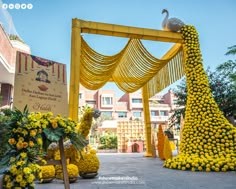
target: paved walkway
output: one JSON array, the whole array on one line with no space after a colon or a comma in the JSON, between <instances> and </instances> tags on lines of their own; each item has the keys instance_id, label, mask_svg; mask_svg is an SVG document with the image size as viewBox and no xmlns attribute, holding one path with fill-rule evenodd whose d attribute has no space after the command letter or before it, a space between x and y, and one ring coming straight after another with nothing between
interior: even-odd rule
<instances>
[{"instance_id":1,"label":"paved walkway","mask_svg":"<svg viewBox=\"0 0 236 189\"><path fill-rule=\"evenodd\" d=\"M212 172L208 173L204 172L197 172L183 171L168 169L162 167L163 162L158 159L160 158L149 158L143 157L143 154L137 153L131 154L98 154L101 163L100 167L99 174L96 178L92 179L83 179L79 178L76 182L70 185L70 189L141 189L236 189L236 171L228 172ZM55 180L51 183L45 184L36 184L36 189L63 189L64 187L63 183L59 180Z\"/></svg>"}]
</instances>

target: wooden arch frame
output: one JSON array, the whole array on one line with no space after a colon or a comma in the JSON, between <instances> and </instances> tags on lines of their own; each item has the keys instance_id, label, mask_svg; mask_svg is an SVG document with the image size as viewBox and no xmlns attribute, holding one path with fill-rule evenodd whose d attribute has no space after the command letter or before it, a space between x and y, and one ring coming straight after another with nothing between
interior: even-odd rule
<instances>
[{"instance_id":1,"label":"wooden arch frame","mask_svg":"<svg viewBox=\"0 0 236 189\"><path fill-rule=\"evenodd\" d=\"M86 21L75 18L76 19L72 19L72 25L71 48L71 55L70 78L69 101L69 115L74 121L78 121L79 93L80 76L78 71L80 68L81 43L81 39L80 37L81 33L86 33L103 35L120 37L142 39L147 40L177 43L161 58L168 58L173 51L181 45L182 45L183 41L182 37L180 33L150 29L125 26L103 23ZM143 96L145 128L146 134L145 133L146 145L146 152L145 156L150 157L152 156L151 137L151 124L150 115L149 102L147 98L146 98L148 90L147 89L147 84L142 89L142 96Z\"/></svg>"}]
</instances>

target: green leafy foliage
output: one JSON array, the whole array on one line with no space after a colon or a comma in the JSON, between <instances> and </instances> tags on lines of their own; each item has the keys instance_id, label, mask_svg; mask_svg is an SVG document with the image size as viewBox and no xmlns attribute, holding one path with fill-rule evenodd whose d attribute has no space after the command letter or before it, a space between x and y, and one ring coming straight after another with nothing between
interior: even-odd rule
<instances>
[{"instance_id":1,"label":"green leafy foliage","mask_svg":"<svg viewBox=\"0 0 236 189\"><path fill-rule=\"evenodd\" d=\"M21 42L24 43L24 42L19 36L12 34L9 35L10 40L16 40Z\"/></svg>"},{"instance_id":2,"label":"green leafy foliage","mask_svg":"<svg viewBox=\"0 0 236 189\"><path fill-rule=\"evenodd\" d=\"M228 46L228 50L226 54L224 55L236 55L236 45L233 46L229 47Z\"/></svg>"},{"instance_id":3,"label":"green leafy foliage","mask_svg":"<svg viewBox=\"0 0 236 189\"><path fill-rule=\"evenodd\" d=\"M117 149L117 137L114 133L110 132L105 133L102 137L101 135L99 139L100 141L100 145L97 147L100 149Z\"/></svg>"},{"instance_id":4,"label":"green leafy foliage","mask_svg":"<svg viewBox=\"0 0 236 189\"><path fill-rule=\"evenodd\" d=\"M12 111L9 109L3 109L0 113L0 137L1 135L0 142L0 160L1 160L3 156L4 158L4 154L7 150L8 143L9 127L7 123L11 120L12 115Z\"/></svg>"},{"instance_id":5,"label":"green leafy foliage","mask_svg":"<svg viewBox=\"0 0 236 189\"><path fill-rule=\"evenodd\" d=\"M185 108L187 97L187 91L186 82L186 78L184 78L178 86L177 84L177 89L174 90L175 95L177 96L177 100L176 103L177 107L174 111L173 109L173 113L169 120L170 120L170 125L171 127L175 125L176 123L179 124L180 124L181 119L181 115L185 116Z\"/></svg>"},{"instance_id":6,"label":"green leafy foliage","mask_svg":"<svg viewBox=\"0 0 236 189\"><path fill-rule=\"evenodd\" d=\"M216 102L218 105L221 111L224 113L225 117L228 117L236 115L236 88L234 84L230 78L220 72L217 71L213 72L208 69L207 71L209 79L209 83L212 90L212 93Z\"/></svg>"},{"instance_id":7,"label":"green leafy foliage","mask_svg":"<svg viewBox=\"0 0 236 189\"><path fill-rule=\"evenodd\" d=\"M215 71L211 71L209 67L206 71L208 76L210 87L212 91L212 94L221 111L223 112L226 118L232 117L232 116L236 117L236 83L234 79L236 74L236 62L230 61L228 61L218 66ZM185 107L187 99L187 90L186 79L184 78L174 91L175 94L178 98L177 102L176 100L177 107L174 111L173 109L173 114L170 118L170 125L171 127L175 125L176 123L180 125L180 121L181 115L185 116Z\"/></svg>"},{"instance_id":8,"label":"green leafy foliage","mask_svg":"<svg viewBox=\"0 0 236 189\"><path fill-rule=\"evenodd\" d=\"M45 128L43 131L43 132L48 140L52 142L57 142L62 138L64 133L63 132L63 128L59 128L59 127L55 129L48 127L50 128Z\"/></svg>"}]
</instances>

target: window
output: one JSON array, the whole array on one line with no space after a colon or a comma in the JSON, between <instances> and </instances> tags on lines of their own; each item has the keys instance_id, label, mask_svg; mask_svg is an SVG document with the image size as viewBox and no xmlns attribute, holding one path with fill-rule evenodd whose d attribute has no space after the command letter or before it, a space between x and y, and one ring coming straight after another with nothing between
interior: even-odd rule
<instances>
[{"instance_id":1,"label":"window","mask_svg":"<svg viewBox=\"0 0 236 189\"><path fill-rule=\"evenodd\" d=\"M79 93L79 99L82 99L82 93Z\"/></svg>"},{"instance_id":2,"label":"window","mask_svg":"<svg viewBox=\"0 0 236 189\"><path fill-rule=\"evenodd\" d=\"M132 103L142 103L142 99L134 98L132 99Z\"/></svg>"},{"instance_id":3,"label":"window","mask_svg":"<svg viewBox=\"0 0 236 189\"><path fill-rule=\"evenodd\" d=\"M96 103L96 101L90 100L89 100L85 102L88 104L93 105L97 104Z\"/></svg>"},{"instance_id":4,"label":"window","mask_svg":"<svg viewBox=\"0 0 236 189\"><path fill-rule=\"evenodd\" d=\"M141 117L141 111L137 112L133 112L133 116L136 117Z\"/></svg>"},{"instance_id":5,"label":"window","mask_svg":"<svg viewBox=\"0 0 236 189\"><path fill-rule=\"evenodd\" d=\"M167 116L167 111L160 111L160 115L163 116Z\"/></svg>"},{"instance_id":6,"label":"window","mask_svg":"<svg viewBox=\"0 0 236 189\"><path fill-rule=\"evenodd\" d=\"M121 118L127 118L127 112L118 112L118 117Z\"/></svg>"},{"instance_id":7,"label":"window","mask_svg":"<svg viewBox=\"0 0 236 189\"><path fill-rule=\"evenodd\" d=\"M178 104L178 100L173 100L173 104L176 105Z\"/></svg>"},{"instance_id":8,"label":"window","mask_svg":"<svg viewBox=\"0 0 236 189\"><path fill-rule=\"evenodd\" d=\"M112 118L112 112L110 111L105 111L101 113L103 114L102 115L107 118Z\"/></svg>"},{"instance_id":9,"label":"window","mask_svg":"<svg viewBox=\"0 0 236 189\"><path fill-rule=\"evenodd\" d=\"M102 105L113 105L113 98L111 97L102 97Z\"/></svg>"},{"instance_id":10,"label":"window","mask_svg":"<svg viewBox=\"0 0 236 189\"><path fill-rule=\"evenodd\" d=\"M151 116L158 116L158 111L151 111Z\"/></svg>"}]
</instances>

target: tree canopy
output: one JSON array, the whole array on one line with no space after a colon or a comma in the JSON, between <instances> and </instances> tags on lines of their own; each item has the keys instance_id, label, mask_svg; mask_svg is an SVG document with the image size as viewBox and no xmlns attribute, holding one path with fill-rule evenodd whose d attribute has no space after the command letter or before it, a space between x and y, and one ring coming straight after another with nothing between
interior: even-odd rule
<instances>
[{"instance_id":1,"label":"tree canopy","mask_svg":"<svg viewBox=\"0 0 236 189\"><path fill-rule=\"evenodd\" d=\"M216 67L216 68L213 72L210 68L207 68L206 72L208 76L209 82L212 92L212 94L221 111L224 113L225 117L229 119L230 122L234 124L231 118L236 116L236 61L230 60L229 60L225 62ZM185 107L187 99L187 90L186 79L184 78L181 82L174 91L178 99L176 103L178 107L178 108L174 110L173 114L170 119L170 125L171 127L177 123L178 124L180 123L180 119L182 114L184 118L185 112ZM233 46L228 48L226 55L235 55L236 53L236 45Z\"/></svg>"}]
</instances>

